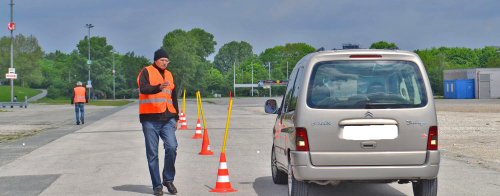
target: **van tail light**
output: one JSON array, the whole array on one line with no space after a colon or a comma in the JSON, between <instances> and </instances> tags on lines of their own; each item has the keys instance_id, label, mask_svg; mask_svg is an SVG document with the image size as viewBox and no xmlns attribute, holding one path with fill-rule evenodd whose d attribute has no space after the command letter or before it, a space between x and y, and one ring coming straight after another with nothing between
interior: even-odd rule
<instances>
[{"instance_id":1,"label":"van tail light","mask_svg":"<svg viewBox=\"0 0 500 196\"><path fill-rule=\"evenodd\" d=\"M429 132L428 141L427 150L438 150L438 127L436 126L432 126L429 128Z\"/></svg>"},{"instance_id":2,"label":"van tail light","mask_svg":"<svg viewBox=\"0 0 500 196\"><path fill-rule=\"evenodd\" d=\"M380 55L350 55L349 58L382 58L382 56Z\"/></svg>"},{"instance_id":3,"label":"van tail light","mask_svg":"<svg viewBox=\"0 0 500 196\"><path fill-rule=\"evenodd\" d=\"M296 139L297 145L296 143L297 149L297 151L309 151L308 140L307 136L307 132L305 128L299 127L297 128L296 129Z\"/></svg>"}]
</instances>

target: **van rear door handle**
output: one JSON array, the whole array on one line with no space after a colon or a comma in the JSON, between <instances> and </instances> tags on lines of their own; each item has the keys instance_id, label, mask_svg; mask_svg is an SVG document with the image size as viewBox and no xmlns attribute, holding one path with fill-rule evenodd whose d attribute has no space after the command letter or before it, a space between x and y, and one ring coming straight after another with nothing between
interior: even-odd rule
<instances>
[{"instance_id":1,"label":"van rear door handle","mask_svg":"<svg viewBox=\"0 0 500 196\"><path fill-rule=\"evenodd\" d=\"M376 142L372 141L364 141L366 142L361 142L361 148L368 149L372 149L376 148Z\"/></svg>"}]
</instances>

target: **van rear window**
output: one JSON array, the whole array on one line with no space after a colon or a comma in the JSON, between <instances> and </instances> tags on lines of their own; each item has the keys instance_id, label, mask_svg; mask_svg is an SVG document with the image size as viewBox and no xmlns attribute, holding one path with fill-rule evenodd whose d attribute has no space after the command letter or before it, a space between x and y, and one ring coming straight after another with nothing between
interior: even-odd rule
<instances>
[{"instance_id":1,"label":"van rear window","mask_svg":"<svg viewBox=\"0 0 500 196\"><path fill-rule=\"evenodd\" d=\"M330 62L321 62L316 64L313 69L308 86L307 99L308 106L312 108L331 109L377 109L400 108L413 108L422 107L427 104L427 96L421 73L418 67L415 63L407 61L332 61Z\"/></svg>"}]
</instances>

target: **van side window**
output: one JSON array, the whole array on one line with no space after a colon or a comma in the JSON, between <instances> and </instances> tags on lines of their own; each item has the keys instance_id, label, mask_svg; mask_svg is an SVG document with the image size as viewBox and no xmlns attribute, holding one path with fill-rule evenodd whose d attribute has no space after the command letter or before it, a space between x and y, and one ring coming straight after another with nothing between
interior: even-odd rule
<instances>
[{"instance_id":1,"label":"van side window","mask_svg":"<svg viewBox=\"0 0 500 196\"><path fill-rule=\"evenodd\" d=\"M287 88L284 96L282 102L281 107L283 112L288 112L289 101L292 93L292 88L294 83L293 82L296 78L297 74L297 70L294 70L291 74L289 82L287 86Z\"/></svg>"},{"instance_id":2,"label":"van side window","mask_svg":"<svg viewBox=\"0 0 500 196\"><path fill-rule=\"evenodd\" d=\"M299 69L298 75L293 88L294 89L289 108L289 111L294 111L296 108L297 103L297 99L299 92L301 81L303 73L303 69Z\"/></svg>"}]
</instances>

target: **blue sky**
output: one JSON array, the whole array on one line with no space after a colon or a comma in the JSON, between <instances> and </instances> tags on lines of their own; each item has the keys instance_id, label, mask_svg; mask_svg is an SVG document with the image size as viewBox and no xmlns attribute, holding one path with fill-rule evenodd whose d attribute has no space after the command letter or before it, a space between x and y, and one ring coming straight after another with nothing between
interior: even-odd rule
<instances>
[{"instance_id":1,"label":"blue sky","mask_svg":"<svg viewBox=\"0 0 500 196\"><path fill-rule=\"evenodd\" d=\"M91 36L107 37L108 44L113 45L118 52L123 54L132 50L139 55L152 59L154 51L160 47L164 36L169 32L175 29L189 30L193 28L201 28L214 35L217 42L216 51L227 42L234 41L246 41L252 45L254 53L259 54L267 48L288 43L304 42L316 48L323 47L327 49L341 48L342 43L357 43L366 48L375 42L383 40L396 43L401 49L411 50L445 46L456 47L481 48L492 45L500 46L500 0L443 0L435 1L425 0L415 1L393 0L358 0L354 1L344 0L221 0L144 0L140 1L120 0L14 0L14 21L17 27L13 34L33 35L37 38L43 50L48 53L60 50L65 53L69 53L76 48L76 44L88 34L85 24L91 23L95 26L91 31ZM0 31L0 36L11 36L6 24L10 21L10 0L3 0L0 6L0 24L4 24L4 29ZM214 53L208 58L213 61Z\"/></svg>"}]
</instances>

